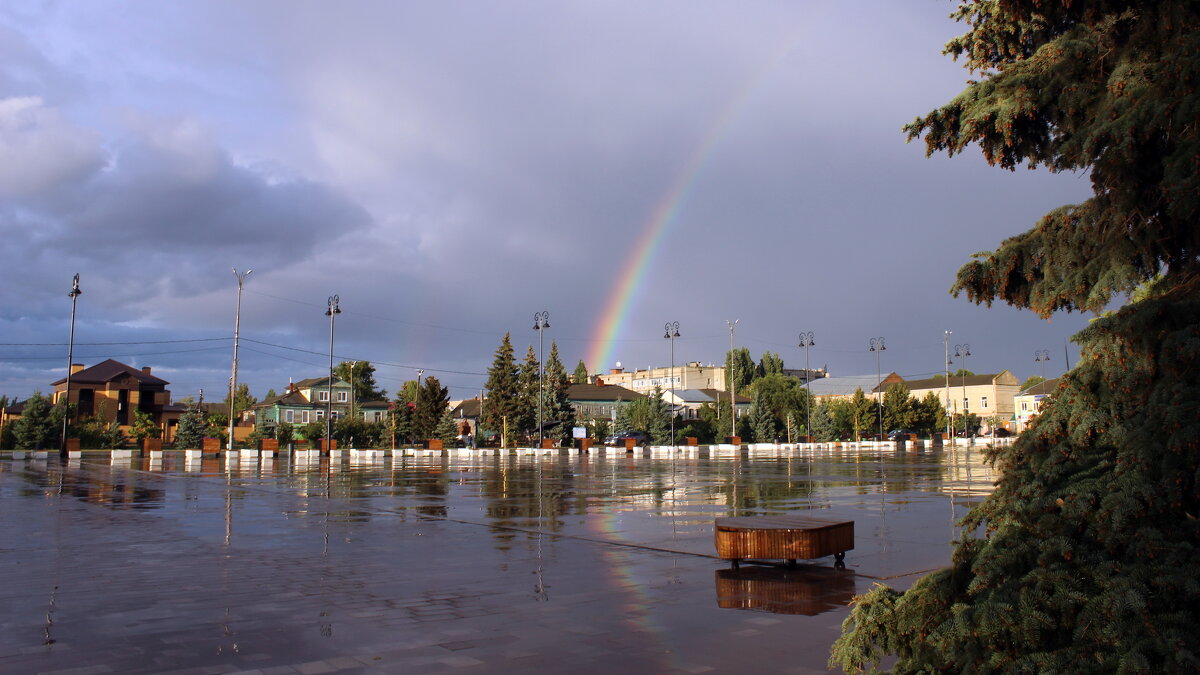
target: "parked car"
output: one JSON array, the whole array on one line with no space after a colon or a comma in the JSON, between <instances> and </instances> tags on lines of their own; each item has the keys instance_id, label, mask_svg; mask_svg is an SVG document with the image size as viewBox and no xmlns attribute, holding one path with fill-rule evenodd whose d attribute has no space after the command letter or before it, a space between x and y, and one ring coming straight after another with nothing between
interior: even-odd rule
<instances>
[{"instance_id":1,"label":"parked car","mask_svg":"<svg viewBox=\"0 0 1200 675\"><path fill-rule=\"evenodd\" d=\"M1003 438L1011 436L1013 434L1008 429L1001 427L996 427L992 432L993 435L998 438Z\"/></svg>"},{"instance_id":2,"label":"parked car","mask_svg":"<svg viewBox=\"0 0 1200 675\"><path fill-rule=\"evenodd\" d=\"M612 434L604 440L605 445L623 445L626 439L633 439L636 445L644 445L648 443L650 439L649 433L637 430L631 430Z\"/></svg>"},{"instance_id":3,"label":"parked car","mask_svg":"<svg viewBox=\"0 0 1200 675\"><path fill-rule=\"evenodd\" d=\"M906 439L910 433L914 435L918 432L908 429L896 429L891 431L887 435L887 439L893 441L897 440L902 437Z\"/></svg>"}]
</instances>

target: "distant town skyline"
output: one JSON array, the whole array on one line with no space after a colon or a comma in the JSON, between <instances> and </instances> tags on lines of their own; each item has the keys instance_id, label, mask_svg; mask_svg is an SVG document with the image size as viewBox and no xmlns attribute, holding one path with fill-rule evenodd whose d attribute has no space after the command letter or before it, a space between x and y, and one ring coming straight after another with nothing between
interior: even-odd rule
<instances>
[{"instance_id":1,"label":"distant town skyline","mask_svg":"<svg viewBox=\"0 0 1200 675\"><path fill-rule=\"evenodd\" d=\"M882 369L916 379L942 372L944 329L972 348L971 371L1041 375L1034 351L1048 349L1047 377L1062 373L1066 338L1086 325L1087 315L1060 315L1049 321L1005 307L982 308L947 295L957 267L1063 204L1081 201L1091 192L1088 176L989 168L977 152L925 159L921 142L906 144L900 126L957 95L971 74L940 52L942 43L966 29L947 18L950 3L862 3L852 6L780 2L571 5L360 2L339 8L263 1L225 5L197 2L146 5L118 2L5 6L0 16L0 228L5 240L0 259L0 393L21 399L65 374L71 276L81 274L74 361L91 365L106 358L155 369L178 397L224 398L229 380L237 283L229 268L255 269L243 292L239 378L257 396L328 369L327 296L341 296L334 356L376 364L378 384L393 393L420 368L449 386L455 399L477 392L503 334L511 332L518 359L537 341L533 313L550 312L545 346L556 341L568 371L583 357L590 371L669 365L663 322L680 321L675 362L722 363L730 342L726 321L737 319L735 346L779 353L789 367L804 367L798 332L815 332L810 364L843 375L875 372L869 338L886 338Z\"/></svg>"}]
</instances>

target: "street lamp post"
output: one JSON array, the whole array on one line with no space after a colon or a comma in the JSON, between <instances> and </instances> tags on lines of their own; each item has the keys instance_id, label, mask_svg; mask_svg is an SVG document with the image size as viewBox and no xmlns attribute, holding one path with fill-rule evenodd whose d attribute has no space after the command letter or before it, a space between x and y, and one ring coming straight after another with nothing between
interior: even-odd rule
<instances>
[{"instance_id":1,"label":"street lamp post","mask_svg":"<svg viewBox=\"0 0 1200 675\"><path fill-rule=\"evenodd\" d=\"M962 374L960 379L964 406L964 431L966 426L966 416L969 411L969 406L966 394L965 383L967 361L967 357L971 356L969 349L969 344L956 344L955 349L955 357L962 357Z\"/></svg>"},{"instance_id":2,"label":"street lamp post","mask_svg":"<svg viewBox=\"0 0 1200 675\"><path fill-rule=\"evenodd\" d=\"M413 426L416 426L417 415L420 411L420 405L421 391L423 387L423 369L417 369L416 387L416 391L414 399L414 405Z\"/></svg>"},{"instance_id":3,"label":"street lamp post","mask_svg":"<svg viewBox=\"0 0 1200 675\"><path fill-rule=\"evenodd\" d=\"M65 458L68 452L66 443L69 413L69 403L72 374L73 350L73 341L77 298L82 292L79 286L80 275L76 273L73 278L73 287L68 294L71 299L72 305L69 335L68 366L63 400L64 408L60 440L60 455Z\"/></svg>"},{"instance_id":4,"label":"street lamp post","mask_svg":"<svg viewBox=\"0 0 1200 675\"><path fill-rule=\"evenodd\" d=\"M949 373L949 367L952 363L950 358L948 341L952 331L946 330L944 333L945 357L945 389L946 415L947 419L946 426L947 441L952 435L952 420L950 412Z\"/></svg>"},{"instance_id":5,"label":"street lamp post","mask_svg":"<svg viewBox=\"0 0 1200 675\"><path fill-rule=\"evenodd\" d=\"M236 399L238 368L238 353L240 326L240 307L244 280L252 273L252 269L239 273L236 267L232 269L238 284L238 290L235 317L235 326L233 350L232 372L230 382L230 408L227 450L233 451L236 405Z\"/></svg>"},{"instance_id":6,"label":"street lamp post","mask_svg":"<svg viewBox=\"0 0 1200 675\"><path fill-rule=\"evenodd\" d=\"M675 366L674 353L674 339L680 337L679 328L679 321L667 322L664 327L665 331L664 338L670 339L671 368L669 381L672 400L670 416L671 444L672 448L676 445L675 434L674 395L674 370Z\"/></svg>"},{"instance_id":7,"label":"street lamp post","mask_svg":"<svg viewBox=\"0 0 1200 675\"><path fill-rule=\"evenodd\" d=\"M536 312L534 316L535 321L533 329L538 331L539 337L539 361L538 418L538 447L540 448L543 443L543 401L544 397L543 386L544 373L543 344L543 338L544 330L549 327L549 315L548 311Z\"/></svg>"},{"instance_id":8,"label":"street lamp post","mask_svg":"<svg viewBox=\"0 0 1200 675\"><path fill-rule=\"evenodd\" d=\"M731 394L730 400L731 406L731 439L736 436L736 379L734 374L735 368L734 341L734 337L735 327L739 320L736 319L731 322L727 320L730 335L729 370L727 374L729 387Z\"/></svg>"},{"instance_id":9,"label":"street lamp post","mask_svg":"<svg viewBox=\"0 0 1200 675\"><path fill-rule=\"evenodd\" d=\"M349 407L350 413L349 415L352 420L356 417L355 403L356 405L355 384L355 369L358 361L351 361L350 376L350 381L351 387Z\"/></svg>"},{"instance_id":10,"label":"street lamp post","mask_svg":"<svg viewBox=\"0 0 1200 675\"><path fill-rule=\"evenodd\" d=\"M879 440L883 441L882 424L882 412L883 408L882 399L882 393L880 390L881 380L880 357L882 351L886 350L883 337L869 339L869 351L876 353L877 367L877 385L876 390L878 405L878 412Z\"/></svg>"},{"instance_id":11,"label":"street lamp post","mask_svg":"<svg viewBox=\"0 0 1200 675\"><path fill-rule=\"evenodd\" d=\"M326 315L330 317L329 375L327 385L326 436L326 452L330 451L332 447L332 389L334 377L334 332L336 315L342 313L339 306L340 298L336 294L328 298Z\"/></svg>"},{"instance_id":12,"label":"street lamp post","mask_svg":"<svg viewBox=\"0 0 1200 675\"><path fill-rule=\"evenodd\" d=\"M1045 349L1035 351L1035 362L1042 364L1041 365L1041 372L1043 383L1045 380L1044 374L1045 372L1045 362L1050 361L1050 355L1049 350L1043 350Z\"/></svg>"},{"instance_id":13,"label":"street lamp post","mask_svg":"<svg viewBox=\"0 0 1200 675\"><path fill-rule=\"evenodd\" d=\"M799 333L799 346L805 349L805 371L806 401L806 437L812 437L811 422L811 409L812 405L811 388L810 384L811 380L811 372L809 369L809 348L815 345L813 331Z\"/></svg>"}]
</instances>

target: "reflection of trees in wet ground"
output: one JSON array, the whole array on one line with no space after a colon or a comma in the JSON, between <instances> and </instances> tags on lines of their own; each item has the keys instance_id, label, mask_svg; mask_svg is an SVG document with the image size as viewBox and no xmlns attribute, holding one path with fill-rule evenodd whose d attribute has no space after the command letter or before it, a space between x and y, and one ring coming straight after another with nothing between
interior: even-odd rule
<instances>
[{"instance_id":1,"label":"reflection of trees in wet ground","mask_svg":"<svg viewBox=\"0 0 1200 675\"><path fill-rule=\"evenodd\" d=\"M484 510L490 521L499 526L544 530L552 532L560 531L563 525L562 516L568 513L586 513L586 501L576 488L576 477L569 462L543 462L535 459L534 463L511 462L502 466L498 464L484 471L480 484L480 490L487 503ZM493 534L500 542L511 542L517 534L511 530L493 529Z\"/></svg>"},{"instance_id":2,"label":"reflection of trees in wet ground","mask_svg":"<svg viewBox=\"0 0 1200 675\"><path fill-rule=\"evenodd\" d=\"M139 474L132 472L113 473L94 473L82 468L69 469L61 467L50 467L44 473L27 471L22 474L23 478L37 487L21 489L21 496L61 494L70 495L84 502L120 508L145 509L157 509L163 506L165 491L138 485Z\"/></svg>"}]
</instances>

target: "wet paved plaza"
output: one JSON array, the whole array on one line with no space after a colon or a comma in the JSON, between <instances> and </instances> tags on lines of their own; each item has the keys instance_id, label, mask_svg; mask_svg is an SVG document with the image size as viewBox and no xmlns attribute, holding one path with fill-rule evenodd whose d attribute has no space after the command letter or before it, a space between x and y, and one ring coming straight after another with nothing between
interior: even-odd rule
<instances>
[{"instance_id":1,"label":"wet paved plaza","mask_svg":"<svg viewBox=\"0 0 1200 675\"><path fill-rule=\"evenodd\" d=\"M880 580L900 589L948 562L958 519L991 488L993 477L978 448L910 451L786 448L575 455L474 453L402 457L349 453L312 462L292 458L186 461L182 454L111 461L107 455L68 461L0 458L0 673L254 672L258 673L409 672L822 672L851 598ZM855 522L856 547L846 555L846 570L834 570L832 557L801 564L797 570L747 566L738 571L714 557L713 518L790 513Z\"/></svg>"}]
</instances>

